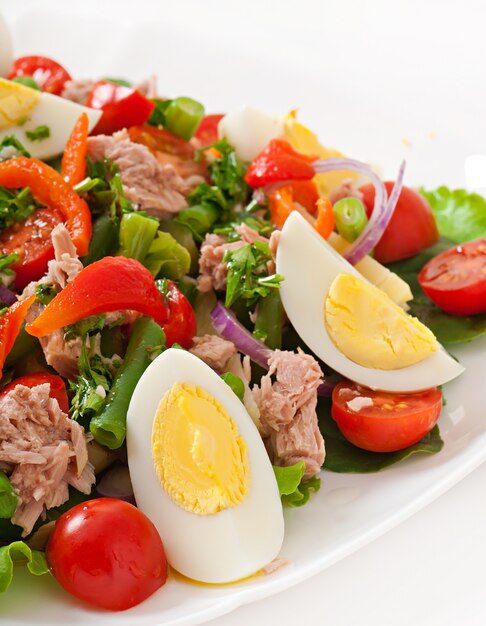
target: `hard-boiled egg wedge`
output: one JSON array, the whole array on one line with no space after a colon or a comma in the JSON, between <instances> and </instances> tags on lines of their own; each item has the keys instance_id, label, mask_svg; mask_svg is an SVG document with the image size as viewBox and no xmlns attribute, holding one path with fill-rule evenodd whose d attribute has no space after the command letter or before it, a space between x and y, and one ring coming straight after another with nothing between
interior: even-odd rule
<instances>
[{"instance_id":1,"label":"hard-boiled egg wedge","mask_svg":"<svg viewBox=\"0 0 486 626\"><path fill-rule=\"evenodd\" d=\"M88 115L90 131L101 117L101 111L88 108L54 95L36 90L8 80L0 78L0 142L5 136L14 135L32 156L41 159L49 159L62 153L71 132L79 116L85 111ZM36 129L43 126L48 127L48 136L36 140L28 133L35 133Z\"/></svg>"},{"instance_id":2,"label":"hard-boiled egg wedge","mask_svg":"<svg viewBox=\"0 0 486 626\"><path fill-rule=\"evenodd\" d=\"M13 58L11 36L7 24L0 13L0 76L3 76L7 75L11 68Z\"/></svg>"},{"instance_id":3,"label":"hard-boiled egg wedge","mask_svg":"<svg viewBox=\"0 0 486 626\"><path fill-rule=\"evenodd\" d=\"M129 406L127 425L128 462L137 505L154 523L162 538L170 565L189 578L208 583L224 583L234 581L253 574L276 557L282 544L284 531L282 508L273 469L258 431L243 405L231 389L213 370L191 353L176 349L169 349L155 359L138 382Z\"/></svg>"},{"instance_id":4,"label":"hard-boiled egg wedge","mask_svg":"<svg viewBox=\"0 0 486 626\"><path fill-rule=\"evenodd\" d=\"M412 392L440 385L458 376L465 369L439 345L431 331L416 319L408 315L383 292L371 284L324 240L298 212L294 211L285 222L277 253L277 272L285 278L280 287L283 305L290 320L299 335L312 351L337 372L358 383L374 389L399 392Z\"/></svg>"}]
</instances>

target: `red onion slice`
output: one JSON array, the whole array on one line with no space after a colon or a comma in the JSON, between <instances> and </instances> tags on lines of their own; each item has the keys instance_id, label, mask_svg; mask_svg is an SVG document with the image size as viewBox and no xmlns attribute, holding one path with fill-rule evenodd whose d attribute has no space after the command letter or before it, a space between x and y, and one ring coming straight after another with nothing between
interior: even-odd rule
<instances>
[{"instance_id":1,"label":"red onion slice","mask_svg":"<svg viewBox=\"0 0 486 626\"><path fill-rule=\"evenodd\" d=\"M211 317L214 328L219 335L228 340L233 342L238 351L250 357L250 359L262 367L268 370L268 361L273 351L253 336L220 301L218 302L211 312Z\"/></svg>"},{"instance_id":2,"label":"red onion slice","mask_svg":"<svg viewBox=\"0 0 486 626\"><path fill-rule=\"evenodd\" d=\"M8 307L16 302L17 302L17 296L7 287L1 284L0 285L0 303L5 303Z\"/></svg>"},{"instance_id":3,"label":"red onion slice","mask_svg":"<svg viewBox=\"0 0 486 626\"><path fill-rule=\"evenodd\" d=\"M97 485L97 492L100 496L116 498L124 500L136 505L128 468L126 465L117 464L108 470Z\"/></svg>"},{"instance_id":4,"label":"red onion slice","mask_svg":"<svg viewBox=\"0 0 486 626\"><path fill-rule=\"evenodd\" d=\"M350 263L354 265L364 258L376 245L383 234L393 214L402 186L405 166L405 162L402 162L396 182L388 200L385 188L382 181L372 169L366 164L352 159L339 158L335 159L318 160L313 163L316 173L324 173L337 170L350 170L361 174L369 178L375 189L375 201L371 217L361 234L350 246L343 255Z\"/></svg>"}]
</instances>

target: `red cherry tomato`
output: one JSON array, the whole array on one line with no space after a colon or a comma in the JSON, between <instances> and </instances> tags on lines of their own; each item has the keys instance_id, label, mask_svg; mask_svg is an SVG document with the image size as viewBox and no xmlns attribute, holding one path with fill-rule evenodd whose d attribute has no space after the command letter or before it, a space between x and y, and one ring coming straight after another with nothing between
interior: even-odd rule
<instances>
[{"instance_id":1,"label":"red cherry tomato","mask_svg":"<svg viewBox=\"0 0 486 626\"><path fill-rule=\"evenodd\" d=\"M166 346L169 347L176 343L187 349L192 345L192 338L196 335L197 325L195 314L188 300L176 286L173 281L167 280L167 288L163 296L169 311L168 322L161 324L166 336Z\"/></svg>"},{"instance_id":2,"label":"red cherry tomato","mask_svg":"<svg viewBox=\"0 0 486 626\"><path fill-rule=\"evenodd\" d=\"M376 452L390 452L405 448L419 441L434 427L440 415L442 404L442 394L436 387L420 392L407 394L401 393L390 393L372 390L349 381L338 383L332 394L332 415L344 436L357 447ZM371 399L372 405L366 405Z\"/></svg>"},{"instance_id":3,"label":"red cherry tomato","mask_svg":"<svg viewBox=\"0 0 486 626\"><path fill-rule=\"evenodd\" d=\"M102 110L102 115L91 134L111 134L123 128L127 128L131 126L144 124L149 118L155 105L138 91L132 88L105 81L98 81L94 86L86 101L86 107Z\"/></svg>"},{"instance_id":4,"label":"red cherry tomato","mask_svg":"<svg viewBox=\"0 0 486 626\"><path fill-rule=\"evenodd\" d=\"M46 557L52 573L64 589L76 597L95 606L115 611L128 609L140 603L151 595L166 582L167 564L162 541L154 525L139 509L124 501L112 498L100 498L81 503L65 513L57 520L46 549Z\"/></svg>"},{"instance_id":5,"label":"red cherry tomato","mask_svg":"<svg viewBox=\"0 0 486 626\"><path fill-rule=\"evenodd\" d=\"M422 250L434 244L439 238L439 234L433 213L427 201L418 193L412 189L404 186L401 192L393 215L383 235L374 249L374 257L381 263L388 263L410 257L418 253ZM375 193L373 185L369 184L360 188L368 217L370 216L373 209ZM388 181L384 183L388 194L391 193L394 183Z\"/></svg>"},{"instance_id":6,"label":"red cherry tomato","mask_svg":"<svg viewBox=\"0 0 486 626\"><path fill-rule=\"evenodd\" d=\"M50 384L50 397L57 400L60 408L64 413L68 413L69 407L69 403L67 394L65 384L62 378L56 375L51 374L47 372L40 372L18 377L0 390L0 397L13 390L16 386L20 384L30 388L43 384L48 383Z\"/></svg>"},{"instance_id":7,"label":"red cherry tomato","mask_svg":"<svg viewBox=\"0 0 486 626\"><path fill-rule=\"evenodd\" d=\"M60 95L66 81L71 80L71 76L64 67L52 59L42 56L35 55L20 57L13 62L12 70L8 76L10 80L16 77L25 76L32 76L42 90L56 95Z\"/></svg>"},{"instance_id":8,"label":"red cherry tomato","mask_svg":"<svg viewBox=\"0 0 486 626\"><path fill-rule=\"evenodd\" d=\"M11 267L16 271L15 286L20 291L31 281L40 279L46 272L48 261L54 258L54 250L50 236L52 229L58 224L64 221L62 214L57 209L39 208L32 215L23 222L14 223L8 228L0 232L0 254L18 253L20 259Z\"/></svg>"},{"instance_id":9,"label":"red cherry tomato","mask_svg":"<svg viewBox=\"0 0 486 626\"><path fill-rule=\"evenodd\" d=\"M218 126L220 121L224 116L224 114L211 114L204 117L200 123L196 131L195 136L203 147L215 143L218 139Z\"/></svg>"},{"instance_id":10,"label":"red cherry tomato","mask_svg":"<svg viewBox=\"0 0 486 626\"><path fill-rule=\"evenodd\" d=\"M486 237L459 245L438 255L432 259L423 267L418 276L419 284L431 300L446 312L455 315L473 315L486 312Z\"/></svg>"}]
</instances>

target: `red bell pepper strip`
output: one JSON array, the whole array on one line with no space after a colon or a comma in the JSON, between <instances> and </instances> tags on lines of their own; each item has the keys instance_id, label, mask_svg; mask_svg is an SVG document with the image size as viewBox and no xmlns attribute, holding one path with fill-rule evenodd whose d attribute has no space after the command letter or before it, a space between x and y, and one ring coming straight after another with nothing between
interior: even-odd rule
<instances>
[{"instance_id":1,"label":"red bell pepper strip","mask_svg":"<svg viewBox=\"0 0 486 626\"><path fill-rule=\"evenodd\" d=\"M311 214L315 214L317 209L316 204L319 199L319 195L315 184L310 180L301 181L297 180L278 187L268 193L269 205L272 223L278 228L282 228L287 218L291 211L296 209L295 203L298 203Z\"/></svg>"},{"instance_id":2,"label":"red bell pepper strip","mask_svg":"<svg viewBox=\"0 0 486 626\"><path fill-rule=\"evenodd\" d=\"M60 408L64 413L68 413L69 409L69 403L65 383L61 377L47 372L39 372L22 376L17 378L0 390L0 398L14 389L17 385L21 385L32 388L42 384L49 383L50 385L50 397L57 400Z\"/></svg>"},{"instance_id":3,"label":"red bell pepper strip","mask_svg":"<svg viewBox=\"0 0 486 626\"><path fill-rule=\"evenodd\" d=\"M89 316L120 310L131 309L151 317L162 326L168 320L168 312L163 299L157 288L152 274L138 261L124 257L112 257L108 256L87 266L52 300L35 320L26 326L26 331L36 337L45 336L60 328L74 323Z\"/></svg>"},{"instance_id":4,"label":"red bell pepper strip","mask_svg":"<svg viewBox=\"0 0 486 626\"><path fill-rule=\"evenodd\" d=\"M0 318L0 379L2 376L2 368L19 332L28 310L35 300L35 294L22 301L19 301L11 305L8 309Z\"/></svg>"},{"instance_id":5,"label":"red bell pepper strip","mask_svg":"<svg viewBox=\"0 0 486 626\"><path fill-rule=\"evenodd\" d=\"M21 157L9 159L0 163L0 185L10 188L22 188L29 187L35 198L50 208L58 209L65 219L67 228L79 255L83 257L87 254L92 231L91 216L89 209L85 201L74 192L59 173L38 159Z\"/></svg>"},{"instance_id":6,"label":"red bell pepper strip","mask_svg":"<svg viewBox=\"0 0 486 626\"><path fill-rule=\"evenodd\" d=\"M317 219L314 225L315 230L326 240L334 230L335 220L334 215L333 206L329 199L322 197L317 201L318 213Z\"/></svg>"},{"instance_id":7,"label":"red bell pepper strip","mask_svg":"<svg viewBox=\"0 0 486 626\"><path fill-rule=\"evenodd\" d=\"M70 186L74 186L83 180L86 175L86 157L88 149L88 143L89 121L86 113L82 113L76 123L68 140L63 154L61 166L61 173L64 179Z\"/></svg>"},{"instance_id":8,"label":"red bell pepper strip","mask_svg":"<svg viewBox=\"0 0 486 626\"><path fill-rule=\"evenodd\" d=\"M250 187L262 187L271 183L294 179L295 180L307 180L312 179L315 175L315 171L311 164L314 161L319 157L315 156L305 155L294 150L290 143L286 139L278 138L270 141L263 151L259 153L251 163L245 175L245 180Z\"/></svg>"},{"instance_id":9,"label":"red bell pepper strip","mask_svg":"<svg viewBox=\"0 0 486 626\"><path fill-rule=\"evenodd\" d=\"M166 337L165 347L170 347L176 343L187 349L192 346L192 338L196 335L197 327L197 323L195 313L186 297L171 280L167 280L167 289L163 296L169 311L169 320L162 325Z\"/></svg>"},{"instance_id":10,"label":"red bell pepper strip","mask_svg":"<svg viewBox=\"0 0 486 626\"><path fill-rule=\"evenodd\" d=\"M135 89L105 81L98 81L94 86L87 99L86 106L103 111L102 115L91 134L111 134L123 128L144 124L149 118L155 106L154 102L148 99Z\"/></svg>"}]
</instances>

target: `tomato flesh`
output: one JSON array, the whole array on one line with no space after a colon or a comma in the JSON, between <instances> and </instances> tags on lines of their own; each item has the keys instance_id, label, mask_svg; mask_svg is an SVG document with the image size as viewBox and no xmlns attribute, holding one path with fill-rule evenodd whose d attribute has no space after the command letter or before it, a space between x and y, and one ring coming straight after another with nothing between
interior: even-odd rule
<instances>
[{"instance_id":1,"label":"tomato flesh","mask_svg":"<svg viewBox=\"0 0 486 626\"><path fill-rule=\"evenodd\" d=\"M429 261L421 270L418 277L419 283L423 290L431 300L446 312L455 315L473 315L486 312L486 237L459 245L438 255Z\"/></svg>"},{"instance_id":2,"label":"tomato flesh","mask_svg":"<svg viewBox=\"0 0 486 626\"><path fill-rule=\"evenodd\" d=\"M401 393L390 393L372 390L349 381L339 383L334 389L332 396L332 416L344 436L357 447L376 452L389 452L406 448L422 439L437 423L442 407L442 395L437 387L420 392L407 394Z\"/></svg>"},{"instance_id":3,"label":"tomato flesh","mask_svg":"<svg viewBox=\"0 0 486 626\"><path fill-rule=\"evenodd\" d=\"M155 526L139 509L124 501L112 498L100 498L81 503L59 517L46 547L46 557L52 573L65 590L76 597L98 607L114 611L125 610L138 604L150 596L167 581L167 563L162 542Z\"/></svg>"},{"instance_id":4,"label":"tomato flesh","mask_svg":"<svg viewBox=\"0 0 486 626\"><path fill-rule=\"evenodd\" d=\"M192 338L196 335L197 327L196 317L193 309L186 297L176 286L172 281L167 280L168 289L164 297L169 310L168 322L162 324L166 337L166 346L169 347L176 343L187 349L192 345Z\"/></svg>"},{"instance_id":5,"label":"tomato flesh","mask_svg":"<svg viewBox=\"0 0 486 626\"><path fill-rule=\"evenodd\" d=\"M434 244L439 238L439 234L433 213L426 199L414 190L408 187L404 186L401 191L394 213L380 240L374 249L374 258L381 263L388 263L400 260L416 255L422 250ZM374 205L375 191L373 185L369 184L360 188L368 217L370 217ZM388 181L383 183L389 196L395 183Z\"/></svg>"},{"instance_id":6,"label":"tomato flesh","mask_svg":"<svg viewBox=\"0 0 486 626\"><path fill-rule=\"evenodd\" d=\"M47 57L36 55L31 55L18 58L13 63L12 69L8 77L11 80L16 77L27 76L32 76L42 90L56 95L60 95L66 81L71 80L71 76L64 67L54 60Z\"/></svg>"},{"instance_id":7,"label":"tomato flesh","mask_svg":"<svg viewBox=\"0 0 486 626\"><path fill-rule=\"evenodd\" d=\"M211 114L205 116L200 123L196 131L195 136L199 141L203 147L210 145L218 141L218 127L219 123L224 116L224 114Z\"/></svg>"},{"instance_id":8,"label":"tomato flesh","mask_svg":"<svg viewBox=\"0 0 486 626\"><path fill-rule=\"evenodd\" d=\"M65 383L61 377L47 372L40 372L22 376L17 378L0 390L0 397L10 392L18 385L23 385L30 388L46 383L50 384L50 397L57 400L60 408L64 413L68 413L69 409L69 403Z\"/></svg>"},{"instance_id":9,"label":"tomato flesh","mask_svg":"<svg viewBox=\"0 0 486 626\"><path fill-rule=\"evenodd\" d=\"M54 258L54 250L50 236L53 228L58 224L64 221L62 214L57 209L39 208L23 222L15 223L0 233L0 248L1 254L8 254L15 253L19 255L19 260L11 267L16 271L15 286L20 292L29 282L40 279L46 272L48 261Z\"/></svg>"}]
</instances>

